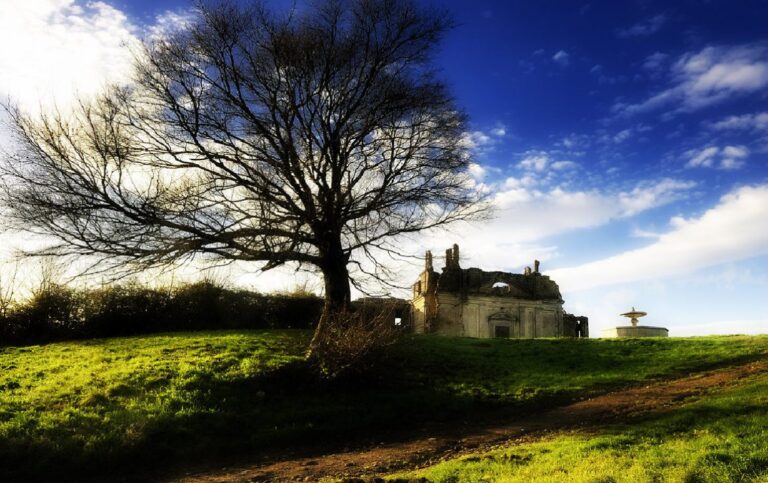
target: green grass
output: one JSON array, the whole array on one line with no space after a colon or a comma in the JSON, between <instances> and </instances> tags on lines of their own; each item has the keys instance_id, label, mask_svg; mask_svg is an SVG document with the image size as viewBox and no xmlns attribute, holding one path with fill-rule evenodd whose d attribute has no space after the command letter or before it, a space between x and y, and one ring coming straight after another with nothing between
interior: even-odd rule
<instances>
[{"instance_id":1,"label":"green grass","mask_svg":"<svg viewBox=\"0 0 768 483\"><path fill-rule=\"evenodd\" d=\"M694 402L685 404L671 412L635 418L623 424L598 429L596 433L586 434L580 432L562 433L535 443L519 445L479 454L469 455L422 470L395 476L399 478L426 478L433 482L482 481L519 482L701 482L768 481L768 375L762 374L750 378L736 386L714 392Z\"/></svg>"},{"instance_id":2,"label":"green grass","mask_svg":"<svg viewBox=\"0 0 768 483\"><path fill-rule=\"evenodd\" d=\"M510 404L518 405L527 401L538 403L541 399L566 398L602 391L615 386L747 360L768 352L768 336L719 336L715 337L629 339L545 339L530 340L449 338L443 337L416 337L402 345L399 357L408 362L408 380L416 379L452 396L474 400L498 401L506 406Z\"/></svg>"},{"instance_id":3,"label":"green grass","mask_svg":"<svg viewBox=\"0 0 768 483\"><path fill-rule=\"evenodd\" d=\"M86 341L0 349L0 481L65 474L85 476L133 470L139 460L142 467L226 461L248 453L251 457L265 451L280 451L313 442L339 448L360 440L382 441L396 432L427 421L467 419L475 415L517 413L619 385L741 361L768 353L768 337L714 337L685 339L623 340L486 340L414 336L394 347L375 373L352 383L319 384L311 375L302 358L310 334L302 331L224 331L205 333L185 333Z\"/></svg>"}]
</instances>

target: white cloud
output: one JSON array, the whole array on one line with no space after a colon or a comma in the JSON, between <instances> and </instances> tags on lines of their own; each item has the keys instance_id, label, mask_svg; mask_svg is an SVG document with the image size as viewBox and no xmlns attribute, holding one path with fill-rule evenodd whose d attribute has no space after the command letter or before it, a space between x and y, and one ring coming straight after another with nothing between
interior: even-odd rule
<instances>
[{"instance_id":1,"label":"white cloud","mask_svg":"<svg viewBox=\"0 0 768 483\"><path fill-rule=\"evenodd\" d=\"M487 131L479 130L465 132L462 141L464 146L476 153L481 154L493 151L495 146L503 142L507 134L506 127L499 123L497 126Z\"/></svg>"},{"instance_id":2,"label":"white cloud","mask_svg":"<svg viewBox=\"0 0 768 483\"><path fill-rule=\"evenodd\" d=\"M660 52L655 52L647 57L643 62L643 68L650 71L655 72L661 69L665 64L669 56L667 54Z\"/></svg>"},{"instance_id":3,"label":"white cloud","mask_svg":"<svg viewBox=\"0 0 768 483\"><path fill-rule=\"evenodd\" d=\"M697 151L693 150L686 153L691 156L686 165L688 167L711 167L714 163L715 156L721 151L718 147L709 147Z\"/></svg>"},{"instance_id":4,"label":"white cloud","mask_svg":"<svg viewBox=\"0 0 768 483\"><path fill-rule=\"evenodd\" d=\"M685 101L691 107L695 107L710 104L737 92L748 92L760 89L768 85L768 50L765 45L748 47L740 47L729 49L711 47L693 55L684 56L676 65L677 71L691 90Z\"/></svg>"},{"instance_id":5,"label":"white cloud","mask_svg":"<svg viewBox=\"0 0 768 483\"><path fill-rule=\"evenodd\" d=\"M619 37L625 38L650 36L660 30L669 18L665 14L660 14L644 20L628 28L619 30L617 33Z\"/></svg>"},{"instance_id":6,"label":"white cloud","mask_svg":"<svg viewBox=\"0 0 768 483\"><path fill-rule=\"evenodd\" d=\"M577 150L583 150L589 147L592 143L592 139L590 135L570 133L561 140L557 145L570 151Z\"/></svg>"},{"instance_id":7,"label":"white cloud","mask_svg":"<svg viewBox=\"0 0 768 483\"><path fill-rule=\"evenodd\" d=\"M642 229L638 228L634 228L631 233L631 236L635 238L639 238L656 239L660 238L661 234L656 232Z\"/></svg>"},{"instance_id":8,"label":"white cloud","mask_svg":"<svg viewBox=\"0 0 768 483\"><path fill-rule=\"evenodd\" d=\"M678 217L670 220L671 230L659 237L657 241L645 247L574 267L555 270L550 273L564 290L574 291L609 285L674 276L702 268L753 257L768 253L768 213L765 209L768 204L768 185L739 188L721 198L718 204L699 217L689 219Z\"/></svg>"},{"instance_id":9,"label":"white cloud","mask_svg":"<svg viewBox=\"0 0 768 483\"><path fill-rule=\"evenodd\" d=\"M727 146L723 149L722 153L724 157L730 157L743 158L748 156L749 151L746 147L742 146Z\"/></svg>"},{"instance_id":10,"label":"white cloud","mask_svg":"<svg viewBox=\"0 0 768 483\"><path fill-rule=\"evenodd\" d=\"M469 175L477 182L481 182L490 176L496 176L500 175L502 170L497 167L472 162L469 164L468 171Z\"/></svg>"},{"instance_id":11,"label":"white cloud","mask_svg":"<svg viewBox=\"0 0 768 483\"><path fill-rule=\"evenodd\" d=\"M629 217L658 206L665 205L682 198L686 192L696 185L694 182L666 178L660 180L646 181L638 183L632 190L626 193L622 193L618 195L618 206L621 210L620 217Z\"/></svg>"},{"instance_id":12,"label":"white cloud","mask_svg":"<svg viewBox=\"0 0 768 483\"><path fill-rule=\"evenodd\" d=\"M654 110L671 105L681 111L692 111L736 97L760 91L768 87L768 43L731 47L708 47L696 53L688 53L680 57L673 65L670 72L671 86L639 103L633 104L617 103L613 110L619 114L630 115Z\"/></svg>"},{"instance_id":13,"label":"white cloud","mask_svg":"<svg viewBox=\"0 0 768 483\"><path fill-rule=\"evenodd\" d=\"M470 175L476 180L480 180L484 178L487 174L487 169L481 165L476 163L470 163L468 170Z\"/></svg>"},{"instance_id":14,"label":"white cloud","mask_svg":"<svg viewBox=\"0 0 768 483\"><path fill-rule=\"evenodd\" d=\"M725 146L722 149L716 146L711 146L702 149L686 151L685 155L688 160L685 166L690 168L705 167L714 167L725 170L731 170L741 168L744 164L746 159L750 153L749 149L744 146Z\"/></svg>"},{"instance_id":15,"label":"white cloud","mask_svg":"<svg viewBox=\"0 0 768 483\"><path fill-rule=\"evenodd\" d=\"M630 192L568 191L558 187L545 191L536 189L537 181L532 175L521 178L507 178L503 184L497 188L492 200L496 210L497 217L477 228L484 236L488 231L497 232L500 238L519 243L537 241L549 236L576 229L599 226L615 219L630 217L640 213L672 202L684 197L691 188L695 186L694 182L669 179L639 182Z\"/></svg>"},{"instance_id":16,"label":"white cloud","mask_svg":"<svg viewBox=\"0 0 768 483\"><path fill-rule=\"evenodd\" d=\"M742 146L726 146L723 150L723 155L727 157L735 157L742 158L748 156L749 151L746 147Z\"/></svg>"},{"instance_id":17,"label":"white cloud","mask_svg":"<svg viewBox=\"0 0 768 483\"><path fill-rule=\"evenodd\" d=\"M726 130L757 131L768 131L768 112L763 112L761 113L748 114L737 116L731 116L710 125L712 129L725 131Z\"/></svg>"},{"instance_id":18,"label":"white cloud","mask_svg":"<svg viewBox=\"0 0 768 483\"><path fill-rule=\"evenodd\" d=\"M149 29L148 35L150 39L160 39L180 30L188 26L193 21L194 17L191 10L178 10L176 11L167 11L157 16L153 25Z\"/></svg>"},{"instance_id":19,"label":"white cloud","mask_svg":"<svg viewBox=\"0 0 768 483\"><path fill-rule=\"evenodd\" d=\"M617 144L621 143L630 138L632 131L631 129L625 129L614 135L613 140Z\"/></svg>"},{"instance_id":20,"label":"white cloud","mask_svg":"<svg viewBox=\"0 0 768 483\"><path fill-rule=\"evenodd\" d=\"M555 160L550 153L543 151L528 151L522 156L524 156L522 160L518 162L517 167L529 172L536 172L540 173L549 169L559 171L576 168L578 164L569 160Z\"/></svg>"},{"instance_id":21,"label":"white cloud","mask_svg":"<svg viewBox=\"0 0 768 483\"><path fill-rule=\"evenodd\" d=\"M517 190L520 188L532 188L538 184L538 180L532 175L527 175L520 178L512 177L507 177L496 191ZM525 190L524 189L522 195L526 200L530 197L529 193Z\"/></svg>"},{"instance_id":22,"label":"white cloud","mask_svg":"<svg viewBox=\"0 0 768 483\"><path fill-rule=\"evenodd\" d=\"M457 242L460 246L467 266L477 266L489 270L520 270L524 264L530 264L533 258L545 261L557 256L557 247L543 242L549 237L571 231L604 225L615 219L627 218L683 197L694 184L690 182L667 179L639 183L630 193L613 193L594 191L569 191L559 188L544 191L536 189L538 182L532 175L521 178L508 178L496 188L491 200L495 208L495 216L491 220L480 222L463 222L421 237L416 246L437 248Z\"/></svg>"},{"instance_id":23,"label":"white cloud","mask_svg":"<svg viewBox=\"0 0 768 483\"><path fill-rule=\"evenodd\" d=\"M531 154L527 156L518 163L518 167L525 170L536 171L540 172L546 169L550 162L550 159L548 155L544 153L538 153L536 154Z\"/></svg>"},{"instance_id":24,"label":"white cloud","mask_svg":"<svg viewBox=\"0 0 768 483\"><path fill-rule=\"evenodd\" d=\"M569 149L574 148L577 144L577 142L575 138L571 136L567 136L561 142L563 146Z\"/></svg>"},{"instance_id":25,"label":"white cloud","mask_svg":"<svg viewBox=\"0 0 768 483\"><path fill-rule=\"evenodd\" d=\"M729 263L715 271L714 270L707 274L698 274L693 282L698 287L714 287L721 290L737 290L741 287L746 286L757 286L768 290L768 274L763 272L757 267L746 267L738 263Z\"/></svg>"},{"instance_id":26,"label":"white cloud","mask_svg":"<svg viewBox=\"0 0 768 483\"><path fill-rule=\"evenodd\" d=\"M86 95L98 92L106 82L123 80L129 75L132 58L127 45L136 42L137 29L122 12L103 2L76 2L72 0L27 0L22 2L0 1L0 75L0 94L11 98L27 109L35 109L52 101L67 105L75 92Z\"/></svg>"},{"instance_id":27,"label":"white cloud","mask_svg":"<svg viewBox=\"0 0 768 483\"><path fill-rule=\"evenodd\" d=\"M557 170L576 169L579 165L573 161L569 161L565 160L563 161L557 161L552 163L551 166L552 169Z\"/></svg>"},{"instance_id":28,"label":"white cloud","mask_svg":"<svg viewBox=\"0 0 768 483\"><path fill-rule=\"evenodd\" d=\"M739 169L743 167L745 163L744 163L743 159L736 157L726 157L721 161L720 168L724 170L734 170Z\"/></svg>"},{"instance_id":29,"label":"white cloud","mask_svg":"<svg viewBox=\"0 0 768 483\"><path fill-rule=\"evenodd\" d=\"M467 148L475 150L493 144L493 139L487 134L479 130L465 133L462 141Z\"/></svg>"},{"instance_id":30,"label":"white cloud","mask_svg":"<svg viewBox=\"0 0 768 483\"><path fill-rule=\"evenodd\" d=\"M135 53L142 36L153 38L168 34L189 23L192 18L191 10L167 11L157 16L152 24L144 26L133 23L124 12L103 1L69 0L28 0L22 1L0 0L0 71L0 97L10 99L24 109L31 110L53 106L66 107L78 96L90 96L100 91L108 84L129 81Z\"/></svg>"},{"instance_id":31,"label":"white cloud","mask_svg":"<svg viewBox=\"0 0 768 483\"><path fill-rule=\"evenodd\" d=\"M643 141L647 139L643 134L654 129L650 126L645 124L640 123L621 130L615 133L610 133L604 130L597 131L600 135L597 139L598 142L604 144L621 144L629 140L638 141Z\"/></svg>"},{"instance_id":32,"label":"white cloud","mask_svg":"<svg viewBox=\"0 0 768 483\"><path fill-rule=\"evenodd\" d=\"M723 160L722 158L720 168L728 170L741 168L749 154L749 150L743 146L726 146L722 152Z\"/></svg>"},{"instance_id":33,"label":"white cloud","mask_svg":"<svg viewBox=\"0 0 768 483\"><path fill-rule=\"evenodd\" d=\"M560 50L553 55L552 60L556 63L562 66L566 66L569 64L569 60L570 56L566 51L562 50Z\"/></svg>"},{"instance_id":34,"label":"white cloud","mask_svg":"<svg viewBox=\"0 0 768 483\"><path fill-rule=\"evenodd\" d=\"M506 126L498 122L495 127L487 131L481 130L469 131L464 133L462 141L466 147L477 152L492 150L493 146L503 141L503 139L507 134Z\"/></svg>"}]
</instances>

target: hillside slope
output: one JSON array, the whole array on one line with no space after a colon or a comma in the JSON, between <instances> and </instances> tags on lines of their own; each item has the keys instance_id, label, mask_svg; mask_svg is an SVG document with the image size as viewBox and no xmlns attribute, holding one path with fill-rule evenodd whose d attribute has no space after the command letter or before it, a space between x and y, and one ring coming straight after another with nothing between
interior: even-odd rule
<instances>
[{"instance_id":1,"label":"hillside slope","mask_svg":"<svg viewBox=\"0 0 768 483\"><path fill-rule=\"evenodd\" d=\"M374 479L393 471L426 466L426 469L388 476L391 480L455 482L460 481L628 481L701 481L689 476L706 475L711 468L704 466L711 461L705 444L683 440L680 446L694 454L704 452L703 463L690 472L690 461L683 451L662 452L654 455L659 461L649 461L647 453L622 452L629 439L626 434L608 442L599 435L617 429L617 423L623 423L623 433L633 430L641 432L645 421L663 420L673 414L677 419L690 410L687 404L698 399L716 400L720 393L727 390L743 399L742 394L733 389L761 379L768 383L768 357L756 361L620 389L564 406L487 422L479 425L446 425L406 440L379 444L337 453L290 457L264 464L251 464L181 475L180 480L186 483L210 483L254 481L362 481L382 481ZM718 449L717 455L724 462L747 463L750 470L767 469L762 459L766 450L760 446L763 429L757 424L747 425L750 454L739 444ZM556 445L538 444L553 441L561 443L554 435L579 436L588 448L577 447L570 454L561 447L555 457L548 456ZM744 467L724 467L707 481L745 480ZM674 438L675 426L661 426L655 439L645 446L662 443L664 437ZM712 415L706 413L694 422L703 425L713 424ZM763 395L751 403L753 412L767 397ZM582 464L586 452L590 464ZM721 419L723 414L713 413Z\"/></svg>"},{"instance_id":2,"label":"hillside slope","mask_svg":"<svg viewBox=\"0 0 768 483\"><path fill-rule=\"evenodd\" d=\"M390 477L436 482L477 481L535 482L552 483L565 481L576 482L689 482L768 481L768 360L746 365L745 371L729 370L713 376L690 378L705 393L694 395L670 391L663 397L665 391L654 391L644 397L634 393L636 411L621 414L621 418L607 418L610 424L601 426L582 414L586 427L555 427L555 433L537 433L521 441L509 441L490 451L472 453L420 470ZM679 401L687 395L691 400Z\"/></svg>"},{"instance_id":3,"label":"hillside slope","mask_svg":"<svg viewBox=\"0 0 768 483\"><path fill-rule=\"evenodd\" d=\"M568 340L485 340L430 337L412 337L395 346L375 372L360 380L329 385L315 382L302 357L310 334L302 331L226 331L119 338L0 349L0 479L13 480L67 475L73 479L109 473L128 474L133 471L208 465L283 455L291 449L334 450L371 441L394 440L429 423L478 421L521 414L639 381L740 362L768 353L768 337L723 337L632 341Z\"/></svg>"}]
</instances>

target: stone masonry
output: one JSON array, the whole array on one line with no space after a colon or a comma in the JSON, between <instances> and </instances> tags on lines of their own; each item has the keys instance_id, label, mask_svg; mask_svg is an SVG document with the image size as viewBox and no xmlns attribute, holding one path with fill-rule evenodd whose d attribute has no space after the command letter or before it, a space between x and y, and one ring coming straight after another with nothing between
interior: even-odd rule
<instances>
[{"instance_id":1,"label":"stone masonry","mask_svg":"<svg viewBox=\"0 0 768 483\"><path fill-rule=\"evenodd\" d=\"M521 338L556 337L588 337L588 319L564 313L562 299L558 285L547 276L541 274L539 262L535 261L533 269L526 267L523 274L500 272L487 272L477 268L461 268L458 244L454 246L446 251L445 266L440 274L434 270L432 253L428 251L425 257L425 267L413 287L412 310L411 322L416 333L428 333L485 338L496 337Z\"/></svg>"}]
</instances>

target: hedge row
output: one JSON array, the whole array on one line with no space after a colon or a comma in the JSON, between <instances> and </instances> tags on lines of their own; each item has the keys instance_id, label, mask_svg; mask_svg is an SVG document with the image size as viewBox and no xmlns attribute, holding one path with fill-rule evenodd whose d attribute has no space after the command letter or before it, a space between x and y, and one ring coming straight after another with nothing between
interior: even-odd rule
<instances>
[{"instance_id":1,"label":"hedge row","mask_svg":"<svg viewBox=\"0 0 768 483\"><path fill-rule=\"evenodd\" d=\"M114 286L97 289L75 289L64 286L54 285L39 290L29 299L0 316L0 344L27 344L69 339L121 336L156 332L231 329L310 328L318 321L324 303L319 297L308 295L266 295L239 289L230 289L208 282L202 282L171 289L154 289L136 285Z\"/></svg>"}]
</instances>

